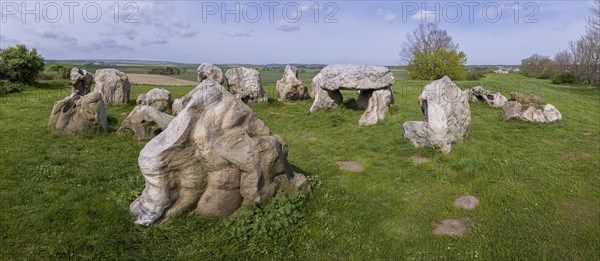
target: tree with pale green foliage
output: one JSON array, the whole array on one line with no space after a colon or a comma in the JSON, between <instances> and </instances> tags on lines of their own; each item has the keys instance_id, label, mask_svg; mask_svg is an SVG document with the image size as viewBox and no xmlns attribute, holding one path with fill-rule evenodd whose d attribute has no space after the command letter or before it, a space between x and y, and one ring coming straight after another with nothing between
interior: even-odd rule
<instances>
[{"instance_id":1,"label":"tree with pale green foliage","mask_svg":"<svg viewBox=\"0 0 600 261\"><path fill-rule=\"evenodd\" d=\"M454 43L453 39L445 30L438 28L436 23L428 23L426 24L421 24L412 32L407 35L406 40L400 53L401 60L407 64L407 69L409 72L408 78L418 80L436 80L441 78L447 76L455 80L460 80L465 79L465 72L466 54L458 50L458 44Z\"/></svg>"},{"instance_id":2,"label":"tree with pale green foliage","mask_svg":"<svg viewBox=\"0 0 600 261\"><path fill-rule=\"evenodd\" d=\"M45 62L43 57L38 54L36 48L28 50L25 45L20 44L15 47L0 50L0 58L2 65L0 71L0 79L7 80L11 82L28 83L32 83L36 81L39 73L43 71Z\"/></svg>"},{"instance_id":3,"label":"tree with pale green foliage","mask_svg":"<svg viewBox=\"0 0 600 261\"><path fill-rule=\"evenodd\" d=\"M414 53L414 59L408 64L406 68L409 72L408 79L415 80L436 80L447 76L454 80L464 80L465 64L467 60L465 52L460 52L453 50L439 49L434 51L430 49Z\"/></svg>"}]
</instances>

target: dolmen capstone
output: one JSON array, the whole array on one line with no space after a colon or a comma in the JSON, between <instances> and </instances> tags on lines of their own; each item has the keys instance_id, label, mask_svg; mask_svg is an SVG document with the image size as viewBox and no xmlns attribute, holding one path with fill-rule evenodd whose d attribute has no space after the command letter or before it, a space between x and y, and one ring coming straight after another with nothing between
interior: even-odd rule
<instances>
[{"instance_id":1,"label":"dolmen capstone","mask_svg":"<svg viewBox=\"0 0 600 261\"><path fill-rule=\"evenodd\" d=\"M321 72L314 77L312 87L315 92L315 99L313 104L310 109L310 112L315 112L321 110L335 108L343 102L343 98L340 90L358 90L359 92L356 104L366 110L359 120L359 125L372 125L384 119L390 105L394 103L393 95L391 88L394 82L394 78L392 73L387 67L380 66L340 64L327 66L321 70Z\"/></svg>"},{"instance_id":2,"label":"dolmen capstone","mask_svg":"<svg viewBox=\"0 0 600 261\"><path fill-rule=\"evenodd\" d=\"M120 105L128 103L130 98L130 83L126 74L115 69L102 69L96 71L94 78L95 84L96 82L94 91L100 92L106 104Z\"/></svg>"},{"instance_id":3,"label":"dolmen capstone","mask_svg":"<svg viewBox=\"0 0 600 261\"><path fill-rule=\"evenodd\" d=\"M226 76L229 91L244 102L248 104L253 103L267 102L268 99L264 90L262 84L259 71L255 69L251 69L243 67L228 69L225 73L225 78Z\"/></svg>"},{"instance_id":4,"label":"dolmen capstone","mask_svg":"<svg viewBox=\"0 0 600 261\"><path fill-rule=\"evenodd\" d=\"M468 98L470 102L474 102L481 101L490 106L496 108L501 108L507 102L507 98L499 92L494 92L487 90L480 86L476 86L471 89L468 89L463 91Z\"/></svg>"},{"instance_id":5,"label":"dolmen capstone","mask_svg":"<svg viewBox=\"0 0 600 261\"><path fill-rule=\"evenodd\" d=\"M107 118L104 104L101 93L96 92L92 92L84 96L74 93L62 100L55 102L52 112L49 119L48 126L49 130L55 130L63 134L70 134L82 131L88 129L107 129Z\"/></svg>"},{"instance_id":6,"label":"dolmen capstone","mask_svg":"<svg viewBox=\"0 0 600 261\"><path fill-rule=\"evenodd\" d=\"M160 133L165 130L174 117L159 110L152 106L146 105L137 105L123 122L118 132L122 132L129 131L133 132L138 141L149 141Z\"/></svg>"},{"instance_id":7,"label":"dolmen capstone","mask_svg":"<svg viewBox=\"0 0 600 261\"><path fill-rule=\"evenodd\" d=\"M302 174L294 173L287 159L288 148L285 142L277 135L273 135L269 129L247 105L216 82L212 81L202 81L192 95L188 103L163 132L147 143L140 153L138 163L147 184L141 195L130 206L131 212L135 215L136 223L147 226L160 221L167 221L176 216L191 212L208 216L225 217L245 208L262 205L275 196L279 188L289 191L295 189L310 191L310 184Z\"/></svg>"},{"instance_id":8,"label":"dolmen capstone","mask_svg":"<svg viewBox=\"0 0 600 261\"><path fill-rule=\"evenodd\" d=\"M276 83L277 100L282 101L291 101L307 99L309 98L309 93L307 88L299 78L299 72L297 68L289 65L285 67L284 73L282 79L278 80Z\"/></svg>"},{"instance_id":9,"label":"dolmen capstone","mask_svg":"<svg viewBox=\"0 0 600 261\"><path fill-rule=\"evenodd\" d=\"M466 95L453 83L449 77L444 77L425 86L423 91L419 97L419 101L424 117L424 121L411 121L403 123L405 139L411 142L417 147L425 147L440 146L442 153L450 153L452 144L459 140L466 139L469 135L471 123L471 114L468 100Z\"/></svg>"},{"instance_id":10,"label":"dolmen capstone","mask_svg":"<svg viewBox=\"0 0 600 261\"><path fill-rule=\"evenodd\" d=\"M81 95L86 95L90 92L91 88L94 78L95 77L84 69L72 68L70 74L70 81L72 85L72 92Z\"/></svg>"},{"instance_id":11,"label":"dolmen capstone","mask_svg":"<svg viewBox=\"0 0 600 261\"><path fill-rule=\"evenodd\" d=\"M160 112L164 112L171 108L173 103L173 99L171 93L167 90L159 88L155 88L144 94L140 94L137 99L136 102L137 105L145 105L153 107Z\"/></svg>"},{"instance_id":12,"label":"dolmen capstone","mask_svg":"<svg viewBox=\"0 0 600 261\"><path fill-rule=\"evenodd\" d=\"M543 106L534 104L530 105L524 105L517 101L509 101L502 107L502 117L506 120L517 119L528 122L535 122L548 123L563 119L561 113L551 104L547 104Z\"/></svg>"},{"instance_id":13,"label":"dolmen capstone","mask_svg":"<svg viewBox=\"0 0 600 261\"><path fill-rule=\"evenodd\" d=\"M223 84L224 80L224 78L222 70L217 66L212 64L204 63L197 68L198 78L198 82L201 82L207 79L213 80L214 81L220 84Z\"/></svg>"}]
</instances>

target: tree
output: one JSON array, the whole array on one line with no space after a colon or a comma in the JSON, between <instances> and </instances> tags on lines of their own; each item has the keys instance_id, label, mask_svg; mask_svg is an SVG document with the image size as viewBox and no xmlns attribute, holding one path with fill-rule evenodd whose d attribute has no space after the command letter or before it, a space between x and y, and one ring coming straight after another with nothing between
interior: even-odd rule
<instances>
[{"instance_id":1,"label":"tree","mask_svg":"<svg viewBox=\"0 0 600 261\"><path fill-rule=\"evenodd\" d=\"M550 78L553 74L553 63L549 56L542 56L538 54L534 54L534 55L522 60L520 69L523 74L529 77L541 78L546 79Z\"/></svg>"},{"instance_id":2,"label":"tree","mask_svg":"<svg viewBox=\"0 0 600 261\"><path fill-rule=\"evenodd\" d=\"M458 52L458 44L454 43L451 36L444 30L438 28L436 24L432 23L420 24L413 32L408 34L400 55L401 59L407 64L410 79L435 80L446 76L457 80L464 79L466 56L463 52Z\"/></svg>"},{"instance_id":3,"label":"tree","mask_svg":"<svg viewBox=\"0 0 600 261\"><path fill-rule=\"evenodd\" d=\"M594 0L593 4L595 5L591 8L592 15L588 18L588 31L591 33L600 33L600 0Z\"/></svg>"},{"instance_id":4,"label":"tree","mask_svg":"<svg viewBox=\"0 0 600 261\"><path fill-rule=\"evenodd\" d=\"M0 58L3 63L3 71L1 77L12 82L31 83L35 82L39 74L44 68L44 59L38 54L36 49L29 50L23 45L18 45L15 47L11 47L6 49L0 50Z\"/></svg>"},{"instance_id":5,"label":"tree","mask_svg":"<svg viewBox=\"0 0 600 261\"><path fill-rule=\"evenodd\" d=\"M572 72L573 57L571 53L567 50L563 50L555 54L555 56L553 60L555 71L558 74L566 72Z\"/></svg>"},{"instance_id":6,"label":"tree","mask_svg":"<svg viewBox=\"0 0 600 261\"><path fill-rule=\"evenodd\" d=\"M436 80L447 76L455 80L463 80L465 68L464 64L466 63L466 56L463 52L459 52L452 50L440 49L433 51L429 48L424 51L415 53L413 59L406 68L409 72L408 78L412 80L418 79L421 80Z\"/></svg>"},{"instance_id":7,"label":"tree","mask_svg":"<svg viewBox=\"0 0 600 261\"><path fill-rule=\"evenodd\" d=\"M445 30L439 29L435 23L430 23L424 24L422 23L413 31L407 35L406 40L403 44L400 54L401 61L407 64L411 62L417 52L423 52L427 50L435 51L443 49L450 51L458 51L458 44L454 43L452 38Z\"/></svg>"}]
</instances>

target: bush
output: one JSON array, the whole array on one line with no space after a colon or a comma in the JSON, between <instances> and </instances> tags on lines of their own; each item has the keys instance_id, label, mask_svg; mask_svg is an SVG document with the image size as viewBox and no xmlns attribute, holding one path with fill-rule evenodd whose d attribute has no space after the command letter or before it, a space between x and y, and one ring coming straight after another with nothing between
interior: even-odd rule
<instances>
[{"instance_id":1,"label":"bush","mask_svg":"<svg viewBox=\"0 0 600 261\"><path fill-rule=\"evenodd\" d=\"M69 79L70 73L70 69L67 67L63 65L58 63L55 63L50 65L40 74L39 79L44 80L54 80Z\"/></svg>"},{"instance_id":2,"label":"bush","mask_svg":"<svg viewBox=\"0 0 600 261\"><path fill-rule=\"evenodd\" d=\"M21 84L15 83L11 83L10 81L3 79L1 79L0 82L0 95L2 95L12 93L20 92L23 90L23 86Z\"/></svg>"},{"instance_id":3,"label":"bush","mask_svg":"<svg viewBox=\"0 0 600 261\"><path fill-rule=\"evenodd\" d=\"M15 47L11 47L6 49L0 50L1 69L0 70L0 79L5 79L11 82L32 83L36 81L40 72L44 69L44 59L38 54L36 49L29 50L23 45L18 45Z\"/></svg>"},{"instance_id":4,"label":"bush","mask_svg":"<svg viewBox=\"0 0 600 261\"><path fill-rule=\"evenodd\" d=\"M553 77L552 78L552 83L555 84L573 84L576 82L576 78L574 74L570 72L563 72L563 73L556 75Z\"/></svg>"},{"instance_id":5,"label":"bush","mask_svg":"<svg viewBox=\"0 0 600 261\"><path fill-rule=\"evenodd\" d=\"M481 79L486 76L481 72L474 72L468 71L470 72L466 72L465 75L466 80L471 81L476 81Z\"/></svg>"},{"instance_id":6,"label":"bush","mask_svg":"<svg viewBox=\"0 0 600 261\"><path fill-rule=\"evenodd\" d=\"M180 74L180 70L178 68L170 67L165 67L163 68L153 68L148 71L148 74L171 75L178 75Z\"/></svg>"}]
</instances>

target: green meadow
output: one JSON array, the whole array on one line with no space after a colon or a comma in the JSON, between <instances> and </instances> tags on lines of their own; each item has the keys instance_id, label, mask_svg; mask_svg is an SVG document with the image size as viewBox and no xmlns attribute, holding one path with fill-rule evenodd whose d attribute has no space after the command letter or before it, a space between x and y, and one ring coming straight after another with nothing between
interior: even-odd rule
<instances>
[{"instance_id":1,"label":"green meadow","mask_svg":"<svg viewBox=\"0 0 600 261\"><path fill-rule=\"evenodd\" d=\"M547 80L530 79L520 75L488 75L480 81L456 82L463 89L479 86L508 95L512 91L536 94L562 112L563 119L554 123L542 124L502 120L501 110L471 102L472 122L470 138L454 145L451 154L445 155L434 149L415 148L403 138L403 122L424 119L417 99L427 81L397 80L393 87L395 103L384 120L373 126L359 127L358 120L364 111L344 108L309 114L312 100L284 103L275 100L274 86L281 73L262 75L270 103L250 106L273 132L283 137L289 147L289 160L297 172L304 173L313 183L315 193L278 199L260 209L248 211L241 216L221 219L193 216L181 217L169 224L159 224L147 228L136 225L127 207L144 189L144 180L137 164L137 157L143 146L132 135L115 133L135 104L135 97L157 86L132 85L131 102L124 106L107 106L109 129L103 132L92 131L65 137L46 129L53 103L71 93L68 81L42 82L19 93L0 96L0 259L105 260L163 260L167 259L202 260L256 259L263 260L455 260L598 260L600 254L600 87L578 85L553 85ZM463 237L433 235L432 231L441 219L470 217L469 234ZM458 209L452 204L455 198L465 194L478 196L482 203L473 210ZM337 169L336 161L358 161L366 168L362 173ZM184 95L193 87L166 87L176 99ZM414 164L414 157L428 158L429 162ZM356 92L343 92L345 98L356 97ZM302 79L308 84L312 78L308 75Z\"/></svg>"}]
</instances>

